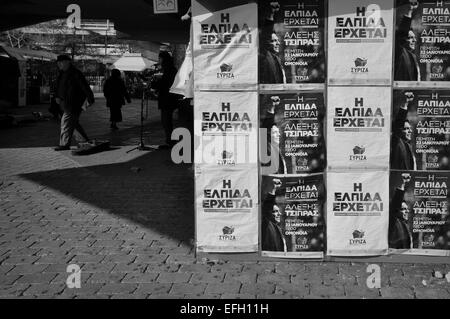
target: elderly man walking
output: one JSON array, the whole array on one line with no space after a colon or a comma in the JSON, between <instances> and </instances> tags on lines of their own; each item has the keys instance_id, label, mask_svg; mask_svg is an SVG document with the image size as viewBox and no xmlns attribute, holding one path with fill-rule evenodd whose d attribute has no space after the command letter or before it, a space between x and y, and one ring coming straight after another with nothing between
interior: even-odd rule
<instances>
[{"instance_id":1,"label":"elderly man walking","mask_svg":"<svg viewBox=\"0 0 450 319\"><path fill-rule=\"evenodd\" d=\"M89 139L86 133L79 123L79 118L81 114L83 103L87 100L88 105L94 104L94 95L81 71L80 71L73 66L70 58L66 55L59 55L57 58L57 64L60 71L57 81L56 90L56 101L60 106L63 112L61 120L61 129L59 146L54 149L57 151L66 150L70 149L71 141L75 128L85 140L87 142Z\"/></svg>"}]
</instances>

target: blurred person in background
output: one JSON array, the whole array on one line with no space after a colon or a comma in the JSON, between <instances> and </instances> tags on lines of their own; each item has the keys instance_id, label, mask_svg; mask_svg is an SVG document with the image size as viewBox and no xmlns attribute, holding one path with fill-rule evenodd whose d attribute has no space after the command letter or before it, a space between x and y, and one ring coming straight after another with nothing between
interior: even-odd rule
<instances>
[{"instance_id":1,"label":"blurred person in background","mask_svg":"<svg viewBox=\"0 0 450 319\"><path fill-rule=\"evenodd\" d=\"M118 69L114 69L111 71L111 75L105 82L103 90L106 101L106 105L110 111L110 115L111 129L118 130L117 123L122 121L122 113L121 111L122 105L125 105L125 100L129 103L131 103L131 100L123 80L122 80L120 71Z\"/></svg>"}]
</instances>

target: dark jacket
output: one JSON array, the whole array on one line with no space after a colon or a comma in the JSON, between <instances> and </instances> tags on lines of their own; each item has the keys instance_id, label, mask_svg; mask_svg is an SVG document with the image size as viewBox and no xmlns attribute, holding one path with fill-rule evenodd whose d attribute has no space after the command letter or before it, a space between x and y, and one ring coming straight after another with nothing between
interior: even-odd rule
<instances>
[{"instance_id":1,"label":"dark jacket","mask_svg":"<svg viewBox=\"0 0 450 319\"><path fill-rule=\"evenodd\" d=\"M389 217L389 247L396 249L411 249L411 237L408 225L401 215L400 211L402 203L404 196L404 190L396 189L391 203Z\"/></svg>"},{"instance_id":2,"label":"dark jacket","mask_svg":"<svg viewBox=\"0 0 450 319\"><path fill-rule=\"evenodd\" d=\"M390 164L391 162L391 169L408 170L414 170L414 156L412 148L409 141L408 142L402 138L403 133L402 132L407 115L407 110L400 108L398 112L392 127L391 155Z\"/></svg>"},{"instance_id":3,"label":"dark jacket","mask_svg":"<svg viewBox=\"0 0 450 319\"><path fill-rule=\"evenodd\" d=\"M166 107L170 107L175 108L177 103L181 96L177 94L170 93L170 89L173 84L175 77L177 73L177 69L174 67L170 67L163 70L163 74L161 78L152 83L152 88L156 90L158 94L158 108L160 109Z\"/></svg>"},{"instance_id":4,"label":"dark jacket","mask_svg":"<svg viewBox=\"0 0 450 319\"><path fill-rule=\"evenodd\" d=\"M268 193L262 206L262 250L267 251L284 251L284 244L282 231L273 218L271 213L274 205L276 204L275 197L277 196Z\"/></svg>"},{"instance_id":5,"label":"dark jacket","mask_svg":"<svg viewBox=\"0 0 450 319\"><path fill-rule=\"evenodd\" d=\"M73 66L69 66L71 67L65 72L61 71L58 76L56 87L56 92L57 96L63 100L62 107L65 112L74 113L78 113L82 111L83 104L86 99L91 105L95 101L93 93L81 71L80 71Z\"/></svg>"},{"instance_id":6,"label":"dark jacket","mask_svg":"<svg viewBox=\"0 0 450 319\"><path fill-rule=\"evenodd\" d=\"M120 107L125 104L125 99L129 103L131 102L130 97L125 86L124 82L119 78L109 77L105 82L103 90L105 98L107 103L107 107Z\"/></svg>"},{"instance_id":7,"label":"dark jacket","mask_svg":"<svg viewBox=\"0 0 450 319\"><path fill-rule=\"evenodd\" d=\"M280 84L284 83L284 79L283 74L281 62L277 55L267 50L263 52L259 55L260 65L260 83L267 84Z\"/></svg>"},{"instance_id":8,"label":"dark jacket","mask_svg":"<svg viewBox=\"0 0 450 319\"><path fill-rule=\"evenodd\" d=\"M404 16L401 21L399 25L396 37L398 42L396 46L395 57L395 64L394 81L419 81L418 64L416 55L411 50L407 45L406 42L411 25L411 18Z\"/></svg>"}]
</instances>

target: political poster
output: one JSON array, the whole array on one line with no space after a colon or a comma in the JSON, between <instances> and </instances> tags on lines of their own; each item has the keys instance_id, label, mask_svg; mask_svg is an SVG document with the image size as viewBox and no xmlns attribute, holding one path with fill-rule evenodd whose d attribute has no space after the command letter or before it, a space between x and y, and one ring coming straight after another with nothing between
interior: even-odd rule
<instances>
[{"instance_id":1,"label":"political poster","mask_svg":"<svg viewBox=\"0 0 450 319\"><path fill-rule=\"evenodd\" d=\"M393 24L393 17L394 5L393 0L347 0L345 1L329 1L328 38L328 84L333 85L367 84L378 85L390 85L392 76Z\"/></svg>"},{"instance_id":2,"label":"political poster","mask_svg":"<svg viewBox=\"0 0 450 319\"><path fill-rule=\"evenodd\" d=\"M389 150L391 95L391 87L328 87L328 101L327 142L327 154L328 168L333 169L362 168L389 169Z\"/></svg>"},{"instance_id":3,"label":"political poster","mask_svg":"<svg viewBox=\"0 0 450 319\"><path fill-rule=\"evenodd\" d=\"M257 19L257 3L250 3L213 11L214 4L192 0L192 21L193 25L194 85L196 90L209 90L213 89L230 90L256 90L257 82L258 30Z\"/></svg>"},{"instance_id":4,"label":"political poster","mask_svg":"<svg viewBox=\"0 0 450 319\"><path fill-rule=\"evenodd\" d=\"M407 170L450 170L450 91L446 90L396 90L394 93L394 99L392 127L390 169Z\"/></svg>"},{"instance_id":5,"label":"political poster","mask_svg":"<svg viewBox=\"0 0 450 319\"><path fill-rule=\"evenodd\" d=\"M301 92L299 93L269 93L260 95L260 153L261 171L262 175L275 174L293 174L323 172L326 165L326 160L323 122L325 117L324 97L322 92Z\"/></svg>"},{"instance_id":6,"label":"political poster","mask_svg":"<svg viewBox=\"0 0 450 319\"><path fill-rule=\"evenodd\" d=\"M386 254L388 250L389 197L389 171L354 171L350 172L327 172L327 254L333 256L362 256L379 255Z\"/></svg>"},{"instance_id":7,"label":"political poster","mask_svg":"<svg viewBox=\"0 0 450 319\"><path fill-rule=\"evenodd\" d=\"M446 1L404 0L398 0L396 3L396 20L394 81L450 81L450 2Z\"/></svg>"},{"instance_id":8,"label":"political poster","mask_svg":"<svg viewBox=\"0 0 450 319\"><path fill-rule=\"evenodd\" d=\"M302 175L283 177L272 175L262 177L261 198L261 247L263 256L295 258L323 258L325 241L323 208L325 196L325 190L323 174Z\"/></svg>"},{"instance_id":9,"label":"political poster","mask_svg":"<svg viewBox=\"0 0 450 319\"><path fill-rule=\"evenodd\" d=\"M223 167L235 167L240 164L253 164L256 169L258 161L258 114L257 110L258 96L256 92L217 92L197 91L195 97L195 107L196 111L194 115L195 149L195 154L194 158L196 164L207 164L215 166L220 169Z\"/></svg>"},{"instance_id":10,"label":"political poster","mask_svg":"<svg viewBox=\"0 0 450 319\"><path fill-rule=\"evenodd\" d=\"M450 256L450 220L448 187L450 180L450 172L433 172L399 171L391 171L390 186L389 240L389 246L392 252L425 255Z\"/></svg>"},{"instance_id":11,"label":"political poster","mask_svg":"<svg viewBox=\"0 0 450 319\"><path fill-rule=\"evenodd\" d=\"M259 64L259 83L268 84L324 83L325 77L325 66L324 39L325 9L324 0L283 0L275 2L267 0L259 2L259 25L260 29Z\"/></svg>"},{"instance_id":12,"label":"political poster","mask_svg":"<svg viewBox=\"0 0 450 319\"><path fill-rule=\"evenodd\" d=\"M204 166L196 172L196 214L197 250L204 252L253 252L258 251L258 182L258 175L257 168L253 166L243 167L239 170L223 168L219 170Z\"/></svg>"}]
</instances>

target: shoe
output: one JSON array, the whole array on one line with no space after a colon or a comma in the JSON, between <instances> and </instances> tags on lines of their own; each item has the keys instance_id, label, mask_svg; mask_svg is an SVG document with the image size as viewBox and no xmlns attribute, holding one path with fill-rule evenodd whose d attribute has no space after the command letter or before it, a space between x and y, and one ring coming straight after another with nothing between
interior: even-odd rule
<instances>
[{"instance_id":1,"label":"shoe","mask_svg":"<svg viewBox=\"0 0 450 319\"><path fill-rule=\"evenodd\" d=\"M53 149L56 151L70 150L70 146L58 146Z\"/></svg>"}]
</instances>

